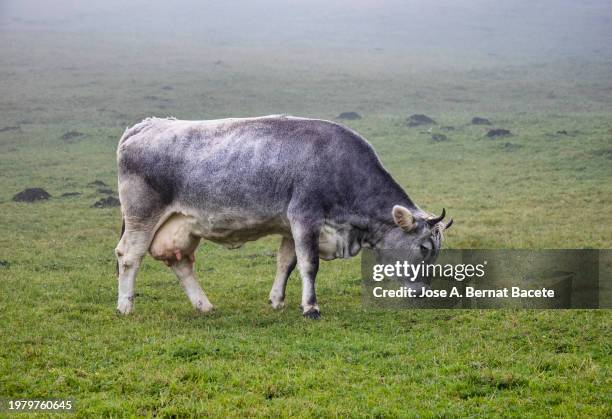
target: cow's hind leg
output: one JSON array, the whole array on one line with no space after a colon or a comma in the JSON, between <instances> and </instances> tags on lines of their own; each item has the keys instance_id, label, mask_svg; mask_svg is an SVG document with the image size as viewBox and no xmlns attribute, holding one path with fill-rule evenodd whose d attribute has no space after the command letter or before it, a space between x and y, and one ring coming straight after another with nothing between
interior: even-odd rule
<instances>
[{"instance_id":1,"label":"cow's hind leg","mask_svg":"<svg viewBox=\"0 0 612 419\"><path fill-rule=\"evenodd\" d=\"M125 227L123 234L115 250L118 264L118 299L117 310L123 314L128 314L133 310L135 293L135 281L137 273L143 258L147 252L156 230L159 221L166 216L165 211L167 204L160 194L144 179L138 176L126 173L120 162L119 183L118 187Z\"/></svg>"},{"instance_id":2,"label":"cow's hind leg","mask_svg":"<svg viewBox=\"0 0 612 419\"><path fill-rule=\"evenodd\" d=\"M195 259L195 253L201 238L193 234L193 220L189 217L179 214L173 214L162 224L156 232L149 249L152 256L156 259L162 261L174 271L181 285L193 306L198 310L202 312L207 312L212 311L213 307L202 290L194 274L193 267Z\"/></svg>"},{"instance_id":3,"label":"cow's hind leg","mask_svg":"<svg viewBox=\"0 0 612 419\"><path fill-rule=\"evenodd\" d=\"M204 313L209 312L214 308L201 288L195 276L193 268L194 263L194 259L192 255L188 255L188 256L172 262L171 267L194 308Z\"/></svg>"},{"instance_id":4,"label":"cow's hind leg","mask_svg":"<svg viewBox=\"0 0 612 419\"><path fill-rule=\"evenodd\" d=\"M269 302L274 309L278 309L284 306L286 284L288 279L296 265L296 256L294 243L292 238L288 237L283 237L281 243L277 256L277 268L275 280L269 295Z\"/></svg>"},{"instance_id":5,"label":"cow's hind leg","mask_svg":"<svg viewBox=\"0 0 612 419\"><path fill-rule=\"evenodd\" d=\"M147 252L149 244L152 238L156 220L150 220L142 222L126 217L125 220L125 230L115 250L118 263L118 297L117 310L123 314L128 314L133 310L135 293L135 281L137 273L143 258Z\"/></svg>"}]
</instances>

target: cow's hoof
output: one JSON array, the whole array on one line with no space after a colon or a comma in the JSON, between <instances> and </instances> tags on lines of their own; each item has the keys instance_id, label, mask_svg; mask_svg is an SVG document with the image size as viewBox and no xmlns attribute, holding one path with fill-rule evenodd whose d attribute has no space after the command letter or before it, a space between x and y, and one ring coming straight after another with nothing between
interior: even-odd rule
<instances>
[{"instance_id":1,"label":"cow's hoof","mask_svg":"<svg viewBox=\"0 0 612 419\"><path fill-rule=\"evenodd\" d=\"M279 309L283 308L285 305L284 301L282 300L277 300L269 299L268 301L272 308L276 310Z\"/></svg>"},{"instance_id":2,"label":"cow's hoof","mask_svg":"<svg viewBox=\"0 0 612 419\"><path fill-rule=\"evenodd\" d=\"M214 310L214 306L213 305L209 303L199 302L195 307L198 312L205 314L212 312Z\"/></svg>"},{"instance_id":3,"label":"cow's hoof","mask_svg":"<svg viewBox=\"0 0 612 419\"><path fill-rule=\"evenodd\" d=\"M303 313L304 318L307 318L312 320L316 320L320 319L321 315L319 310L314 308L312 308L307 311Z\"/></svg>"},{"instance_id":4,"label":"cow's hoof","mask_svg":"<svg viewBox=\"0 0 612 419\"><path fill-rule=\"evenodd\" d=\"M132 299L127 298L119 301L117 307L117 313L124 315L126 315L132 312L133 310L133 303Z\"/></svg>"}]
</instances>

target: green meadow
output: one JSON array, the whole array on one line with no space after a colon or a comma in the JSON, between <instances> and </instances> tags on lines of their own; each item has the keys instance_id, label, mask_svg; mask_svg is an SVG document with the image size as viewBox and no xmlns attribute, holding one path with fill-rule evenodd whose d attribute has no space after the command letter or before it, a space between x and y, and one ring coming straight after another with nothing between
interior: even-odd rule
<instances>
[{"instance_id":1,"label":"green meadow","mask_svg":"<svg viewBox=\"0 0 612 419\"><path fill-rule=\"evenodd\" d=\"M2 32L0 79L0 397L19 399L68 398L75 400L77 417L124 416L473 417L484 416L561 417L611 417L611 311L607 310L371 310L361 304L360 259L324 262L316 281L322 320L306 321L299 310L300 280L296 272L290 278L285 309L273 312L266 301L274 276L278 237L270 237L233 251L205 242L196 253L198 278L216 309L211 315L195 314L169 268L147 257L138 275L135 312L127 317L117 316L114 248L119 238L120 208L93 208L92 204L108 195L89 183L102 180L116 194L116 145L125 128L148 116L207 119L284 113L332 120L342 112L357 111L363 118L343 122L370 140L387 169L421 207L436 214L444 207L455 222L445 237L444 248L610 248L612 244L612 62L604 57L585 60L562 56L546 59L492 57L477 53L463 56L454 51L318 48L216 47L172 39L151 44L142 40L48 31ZM12 196L28 187L42 187L52 195L48 201L13 203ZM432 117L437 124L409 128L405 118L416 113ZM488 128L510 129L512 136L487 138ZM488 118L493 126L471 125L474 116ZM447 136L443 141L431 140L434 133ZM78 196L62 197L65 192L80 192Z\"/></svg>"}]
</instances>

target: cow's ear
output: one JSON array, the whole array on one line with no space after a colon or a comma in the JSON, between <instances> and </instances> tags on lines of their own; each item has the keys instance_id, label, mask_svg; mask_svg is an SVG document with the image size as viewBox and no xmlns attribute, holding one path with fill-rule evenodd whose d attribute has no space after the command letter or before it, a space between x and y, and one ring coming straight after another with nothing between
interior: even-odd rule
<instances>
[{"instance_id":1,"label":"cow's ear","mask_svg":"<svg viewBox=\"0 0 612 419\"><path fill-rule=\"evenodd\" d=\"M414 229L416 225L414 218L411 213L408 209L402 206L397 205L393 207L392 213L395 223L405 231L408 232Z\"/></svg>"}]
</instances>

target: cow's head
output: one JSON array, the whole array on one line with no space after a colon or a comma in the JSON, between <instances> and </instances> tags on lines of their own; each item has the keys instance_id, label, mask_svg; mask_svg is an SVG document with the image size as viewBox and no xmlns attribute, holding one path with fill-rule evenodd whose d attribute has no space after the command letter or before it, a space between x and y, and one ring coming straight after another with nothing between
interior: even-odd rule
<instances>
[{"instance_id":1,"label":"cow's head","mask_svg":"<svg viewBox=\"0 0 612 419\"><path fill-rule=\"evenodd\" d=\"M381 249L402 251L406 256L409 263L416 264L422 262L431 263L435 262L440 250L443 237L443 231L449 228L453 222L452 218L448 223L444 224L442 221L445 216L445 209L442 210L442 214L438 217L427 214L421 211L413 213L410 209L397 205L393 207L392 215L395 226L386 232L378 243L376 247Z\"/></svg>"}]
</instances>

